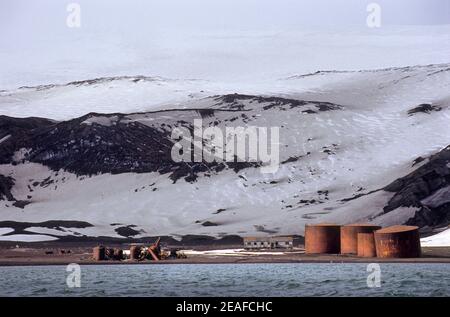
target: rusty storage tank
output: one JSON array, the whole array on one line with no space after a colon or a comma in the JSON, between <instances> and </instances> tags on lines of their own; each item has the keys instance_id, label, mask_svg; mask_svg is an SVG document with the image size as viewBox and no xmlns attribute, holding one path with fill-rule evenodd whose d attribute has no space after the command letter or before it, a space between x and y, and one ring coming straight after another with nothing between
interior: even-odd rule
<instances>
[{"instance_id":1,"label":"rusty storage tank","mask_svg":"<svg viewBox=\"0 0 450 317\"><path fill-rule=\"evenodd\" d=\"M135 260L139 259L141 251L141 247L139 246L131 246L130 249L130 258L131 260Z\"/></svg>"},{"instance_id":2,"label":"rusty storage tank","mask_svg":"<svg viewBox=\"0 0 450 317\"><path fill-rule=\"evenodd\" d=\"M376 257L376 249L375 244L374 233L372 232L370 233L358 233L357 236L357 256L362 257Z\"/></svg>"},{"instance_id":3,"label":"rusty storage tank","mask_svg":"<svg viewBox=\"0 0 450 317\"><path fill-rule=\"evenodd\" d=\"M397 225L374 231L377 257L384 258L411 258L420 257L421 251L419 232L418 227L412 226Z\"/></svg>"},{"instance_id":4,"label":"rusty storage tank","mask_svg":"<svg viewBox=\"0 0 450 317\"><path fill-rule=\"evenodd\" d=\"M101 261L106 259L106 252L105 247L101 246L98 246L93 248L93 259L96 261Z\"/></svg>"},{"instance_id":5,"label":"rusty storage tank","mask_svg":"<svg viewBox=\"0 0 450 317\"><path fill-rule=\"evenodd\" d=\"M305 225L305 252L308 254L321 254L319 253L338 254L340 251L340 225L323 223L321 224Z\"/></svg>"},{"instance_id":6,"label":"rusty storage tank","mask_svg":"<svg viewBox=\"0 0 450 317\"><path fill-rule=\"evenodd\" d=\"M341 227L340 233L341 249L341 254L357 254L358 251L357 236L358 233L372 233L376 230L380 229L382 227L369 224L350 224Z\"/></svg>"}]
</instances>

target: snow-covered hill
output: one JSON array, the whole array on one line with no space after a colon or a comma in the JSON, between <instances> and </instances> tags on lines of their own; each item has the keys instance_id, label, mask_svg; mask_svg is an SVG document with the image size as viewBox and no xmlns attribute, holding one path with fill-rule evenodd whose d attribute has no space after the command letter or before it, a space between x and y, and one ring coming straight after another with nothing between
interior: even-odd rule
<instances>
[{"instance_id":1,"label":"snow-covered hill","mask_svg":"<svg viewBox=\"0 0 450 317\"><path fill-rule=\"evenodd\" d=\"M202 234L209 235L302 234L306 223L327 221L341 223L368 221L384 225L415 222L425 229L445 225L449 220L449 205L442 196L450 182L449 150L450 138L450 64L442 64L353 72L321 72L280 79L270 84L242 88L219 86L209 82L177 82L141 77L106 78L67 84L24 88L0 93L0 114L21 117L36 115L64 121L0 118L0 164L0 225L5 232L0 240L31 232L53 238L60 235L109 237ZM170 159L170 131L177 126L191 127L193 120L201 118L205 127L255 126L280 128L280 167L275 174L261 174L258 164L177 164ZM417 213L432 212L437 207L445 217L420 217ZM87 109L108 112L86 114ZM165 97L152 98L153 92ZM58 221L51 225L44 221Z\"/></svg>"},{"instance_id":2,"label":"snow-covered hill","mask_svg":"<svg viewBox=\"0 0 450 317\"><path fill-rule=\"evenodd\" d=\"M435 235L421 239L421 244L422 246L431 247L436 247L449 246L450 244L450 229L447 229Z\"/></svg>"},{"instance_id":3,"label":"snow-covered hill","mask_svg":"<svg viewBox=\"0 0 450 317\"><path fill-rule=\"evenodd\" d=\"M21 87L16 89L0 91L0 114L18 117L42 116L60 120L82 116L89 112L129 112L155 109L194 98L208 96L201 88L207 83L199 80L174 80L156 77L136 76L121 76L119 77L105 77L62 84L52 84L29 87Z\"/></svg>"},{"instance_id":4,"label":"snow-covered hill","mask_svg":"<svg viewBox=\"0 0 450 317\"><path fill-rule=\"evenodd\" d=\"M16 117L43 117L59 120L66 120L82 116L90 112L107 113L122 113L141 112L177 108L188 108L209 107L211 103L202 101L205 97L237 93L255 95L276 96L306 100L327 101L367 110L383 108L393 109L393 111L408 109L411 105L425 103L448 103L450 64L431 65L356 71L320 71L309 74L297 75L271 80L262 80L256 79L250 83L246 82L227 83L208 80L189 80L169 79L158 77L134 76L104 77L77 81L64 84L52 84L6 90L0 90L0 115Z\"/></svg>"}]
</instances>

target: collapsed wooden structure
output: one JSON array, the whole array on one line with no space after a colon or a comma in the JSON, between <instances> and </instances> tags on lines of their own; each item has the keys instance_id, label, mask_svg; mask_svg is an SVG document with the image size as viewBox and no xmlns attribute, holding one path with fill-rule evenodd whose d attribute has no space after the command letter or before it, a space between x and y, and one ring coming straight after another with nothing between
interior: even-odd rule
<instances>
[{"instance_id":1,"label":"collapsed wooden structure","mask_svg":"<svg viewBox=\"0 0 450 317\"><path fill-rule=\"evenodd\" d=\"M124 260L139 261L150 260L155 261L159 261L165 256L161 250L161 240L159 237L156 241L148 246L142 245L131 245L131 246L128 252L122 249L118 248L108 248L104 246L97 246L93 248L93 259L96 261L102 261L113 260L117 261Z\"/></svg>"}]
</instances>

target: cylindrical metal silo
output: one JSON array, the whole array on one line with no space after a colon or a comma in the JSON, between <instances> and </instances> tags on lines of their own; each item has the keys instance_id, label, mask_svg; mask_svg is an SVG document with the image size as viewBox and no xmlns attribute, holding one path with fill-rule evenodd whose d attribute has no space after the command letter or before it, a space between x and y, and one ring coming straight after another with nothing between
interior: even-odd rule
<instances>
[{"instance_id":1,"label":"cylindrical metal silo","mask_svg":"<svg viewBox=\"0 0 450 317\"><path fill-rule=\"evenodd\" d=\"M321 254L319 253L338 254L340 251L340 226L335 224L315 224L311 225L305 225L305 252L308 254Z\"/></svg>"},{"instance_id":2,"label":"cylindrical metal silo","mask_svg":"<svg viewBox=\"0 0 450 317\"><path fill-rule=\"evenodd\" d=\"M360 257L376 257L376 249L375 244L374 233L372 232L370 233L358 233L357 236L357 255Z\"/></svg>"},{"instance_id":3,"label":"cylindrical metal silo","mask_svg":"<svg viewBox=\"0 0 450 317\"><path fill-rule=\"evenodd\" d=\"M341 247L341 254L357 254L358 250L357 233L372 233L376 230L380 229L382 227L369 224L350 224L341 227L340 235Z\"/></svg>"},{"instance_id":4,"label":"cylindrical metal silo","mask_svg":"<svg viewBox=\"0 0 450 317\"><path fill-rule=\"evenodd\" d=\"M375 240L377 257L384 258L413 258L421 256L420 238L419 234L418 227L414 226L408 226L398 225L385 228L375 231Z\"/></svg>"}]
</instances>

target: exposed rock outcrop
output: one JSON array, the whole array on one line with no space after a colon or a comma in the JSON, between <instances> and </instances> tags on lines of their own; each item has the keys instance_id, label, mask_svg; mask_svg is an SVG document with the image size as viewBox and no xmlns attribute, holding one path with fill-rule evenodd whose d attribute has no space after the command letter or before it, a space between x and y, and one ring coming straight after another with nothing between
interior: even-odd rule
<instances>
[{"instance_id":1,"label":"exposed rock outcrop","mask_svg":"<svg viewBox=\"0 0 450 317\"><path fill-rule=\"evenodd\" d=\"M406 224L415 225L425 228L444 226L450 224L450 145L436 154L431 156L427 162L408 175L393 182L383 189L387 191L396 193L395 194L384 209L385 214L399 207L415 207L419 208L414 217L409 220Z\"/></svg>"},{"instance_id":2,"label":"exposed rock outcrop","mask_svg":"<svg viewBox=\"0 0 450 317\"><path fill-rule=\"evenodd\" d=\"M12 177L8 177L3 175L0 175L0 200L7 200L11 201L15 200L12 194L11 195L11 190L14 184L14 180Z\"/></svg>"}]
</instances>

